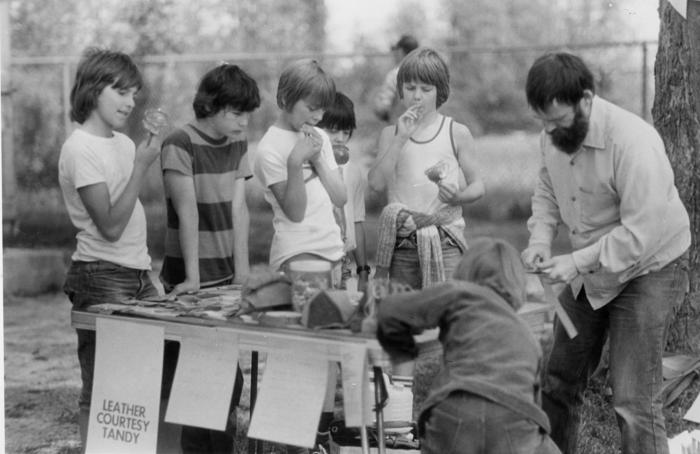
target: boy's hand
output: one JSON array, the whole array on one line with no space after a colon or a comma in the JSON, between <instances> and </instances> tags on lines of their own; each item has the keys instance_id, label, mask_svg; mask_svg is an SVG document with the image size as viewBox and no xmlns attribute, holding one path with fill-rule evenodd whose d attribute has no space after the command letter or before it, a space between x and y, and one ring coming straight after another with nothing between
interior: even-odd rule
<instances>
[{"instance_id":1,"label":"boy's hand","mask_svg":"<svg viewBox=\"0 0 700 454\"><path fill-rule=\"evenodd\" d=\"M366 294L368 289L368 281L369 273L367 272L363 272L358 275L357 290L362 293Z\"/></svg>"},{"instance_id":2,"label":"boy's hand","mask_svg":"<svg viewBox=\"0 0 700 454\"><path fill-rule=\"evenodd\" d=\"M416 130L418 123L422 116L422 107L418 105L412 105L401 115L397 121L397 135L403 138L408 139Z\"/></svg>"},{"instance_id":3,"label":"boy's hand","mask_svg":"<svg viewBox=\"0 0 700 454\"><path fill-rule=\"evenodd\" d=\"M138 146L135 154L134 161L135 165L140 165L145 168L149 167L160 154L160 141L155 139L149 140L147 139L141 142Z\"/></svg>"},{"instance_id":4,"label":"boy's hand","mask_svg":"<svg viewBox=\"0 0 700 454\"><path fill-rule=\"evenodd\" d=\"M438 184L439 190L438 196L439 200L445 203L449 204L454 205L459 203L458 197L459 191L459 186L455 183L446 183L441 180Z\"/></svg>"},{"instance_id":5,"label":"boy's hand","mask_svg":"<svg viewBox=\"0 0 700 454\"><path fill-rule=\"evenodd\" d=\"M176 300L178 295L197 292L200 288L200 283L197 281L185 280L175 286L171 292L166 295L168 300Z\"/></svg>"},{"instance_id":6,"label":"boy's hand","mask_svg":"<svg viewBox=\"0 0 700 454\"><path fill-rule=\"evenodd\" d=\"M290 157L293 156L301 163L315 159L320 153L323 143L322 138L318 132L308 125L304 125L301 130L305 135L300 139L297 142L292 150Z\"/></svg>"}]
</instances>

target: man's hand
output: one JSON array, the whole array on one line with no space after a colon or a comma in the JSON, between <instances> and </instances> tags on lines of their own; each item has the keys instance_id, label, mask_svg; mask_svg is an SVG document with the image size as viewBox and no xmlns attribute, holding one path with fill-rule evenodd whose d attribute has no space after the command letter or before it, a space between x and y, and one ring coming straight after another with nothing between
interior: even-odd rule
<instances>
[{"instance_id":1,"label":"man's hand","mask_svg":"<svg viewBox=\"0 0 700 454\"><path fill-rule=\"evenodd\" d=\"M570 283L579 273L571 254L566 254L553 257L550 259L542 261L539 265L539 269L543 271L549 280L556 282Z\"/></svg>"},{"instance_id":2,"label":"man's hand","mask_svg":"<svg viewBox=\"0 0 700 454\"><path fill-rule=\"evenodd\" d=\"M549 246L540 244L536 244L525 249L521 254L521 259L526 269L533 271L540 270L542 262L550 259L551 255L551 250Z\"/></svg>"}]
</instances>

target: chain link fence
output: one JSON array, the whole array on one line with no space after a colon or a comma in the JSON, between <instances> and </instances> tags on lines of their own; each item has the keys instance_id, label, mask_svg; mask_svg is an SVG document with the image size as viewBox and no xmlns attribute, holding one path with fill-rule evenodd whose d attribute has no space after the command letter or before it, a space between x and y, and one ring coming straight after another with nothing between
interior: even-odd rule
<instances>
[{"instance_id":1,"label":"chain link fence","mask_svg":"<svg viewBox=\"0 0 700 454\"><path fill-rule=\"evenodd\" d=\"M525 217L529 212L529 200L538 167L536 135L540 127L527 107L524 92L524 84L528 68L536 57L549 50L566 50L579 54L589 63L596 77L598 94L649 120L653 94L653 64L657 47L656 42L622 42L571 45L564 47L534 47L480 48L454 47L441 50L448 60L451 73L451 95L441 111L468 125L477 140L479 165L488 187L488 196L467 208L470 216L491 220ZM249 136L253 147L277 115L275 98L277 79L284 66L294 59L309 57L318 59L326 71L334 77L338 89L344 92L354 101L358 125L350 146L369 163L376 152L375 143L383 124L372 113L373 96L393 63L391 55L384 53L325 54L271 54L214 54L145 56L136 59L146 82L125 132L137 141L146 135L141 123L142 112L149 107L160 107L168 113L174 125L180 125L193 118L191 103L199 79L206 71L223 61L239 65L257 81L262 94L262 105L251 118ZM19 194L42 192L51 200L41 202L46 210L58 211L57 216L65 217L57 181L57 163L60 147L72 128L69 118L69 95L79 57L16 57L11 60L10 93L3 93L3 110L11 109L10 121L3 124L3 134L12 134L15 169ZM157 166L152 166L152 175L142 195L144 204L154 206L160 217L163 203L161 179ZM17 201L19 218L37 206L25 198ZM383 202L370 196L367 203L370 210L378 208ZM261 200L253 190L252 200L255 204Z\"/></svg>"}]
</instances>

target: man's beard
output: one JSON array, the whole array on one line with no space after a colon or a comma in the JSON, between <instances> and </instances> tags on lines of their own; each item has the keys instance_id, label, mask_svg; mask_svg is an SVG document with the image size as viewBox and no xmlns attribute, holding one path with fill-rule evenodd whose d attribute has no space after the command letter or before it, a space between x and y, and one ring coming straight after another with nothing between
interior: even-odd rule
<instances>
[{"instance_id":1,"label":"man's beard","mask_svg":"<svg viewBox=\"0 0 700 454\"><path fill-rule=\"evenodd\" d=\"M563 152L569 154L575 153L583 142L589 130L589 120L583 115L582 111L578 105L575 110L575 114L572 125L568 127L556 127L550 134L551 140L554 146Z\"/></svg>"}]
</instances>

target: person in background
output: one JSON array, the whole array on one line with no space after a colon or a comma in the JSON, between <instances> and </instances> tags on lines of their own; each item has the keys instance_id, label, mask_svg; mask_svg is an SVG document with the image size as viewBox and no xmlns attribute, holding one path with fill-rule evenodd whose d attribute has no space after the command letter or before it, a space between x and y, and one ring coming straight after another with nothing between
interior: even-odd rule
<instances>
[{"instance_id":1,"label":"person in background","mask_svg":"<svg viewBox=\"0 0 700 454\"><path fill-rule=\"evenodd\" d=\"M548 436L549 420L540 407L540 372L542 353L538 340L533 336L528 325L516 313L525 300L525 273L517 251L503 240L487 238L474 239L456 269L452 281L419 291L387 296L377 305L378 340L395 361L401 362L417 357L417 350L413 335L432 328L440 327L439 337L443 347L443 367L435 379L421 410L418 422L422 453L431 454L469 453L478 454L513 454L556 453L560 452Z\"/></svg>"},{"instance_id":2,"label":"person in background","mask_svg":"<svg viewBox=\"0 0 700 454\"><path fill-rule=\"evenodd\" d=\"M245 198L245 180L252 177L248 162L248 144L246 135L250 114L260 106L260 96L256 82L236 65L225 63L210 70L202 77L193 101L195 120L174 131L162 142L161 163L166 201L167 223L164 259L160 277L167 295L171 297L205 288L240 283L249 274L248 240L249 214ZM183 453L233 453L235 430L235 408L240 400L243 383L242 369L238 366L231 403L230 417L225 432L183 425L180 444ZM173 374L179 350L179 343L166 343L166 368Z\"/></svg>"},{"instance_id":3,"label":"person in background","mask_svg":"<svg viewBox=\"0 0 700 454\"><path fill-rule=\"evenodd\" d=\"M151 264L146 242L147 230L145 213L138 196L149 167L158 156L159 144L157 140L142 142L137 148L131 139L117 130L124 127L136 104L136 95L144 84L139 70L128 55L115 51L89 48L84 53L78 65L75 81L70 94L70 118L78 125L62 145L58 163L59 182L66 207L72 223L78 230L76 237L77 243L63 288L76 310L84 310L92 305L104 303L119 303L127 299L155 297L158 293L148 274ZM81 370L82 387L79 399L79 426L83 452L86 444L94 369L96 336L93 330L76 329L78 341L77 352Z\"/></svg>"},{"instance_id":4,"label":"person in background","mask_svg":"<svg viewBox=\"0 0 700 454\"><path fill-rule=\"evenodd\" d=\"M356 128L356 123L353 103L347 96L340 92L336 92L334 103L327 108L318 126L328 134L333 147L335 159L340 169L347 192L347 202L337 218L343 219L340 230L343 234L346 254L342 261L341 280L341 287L345 289L345 283L352 274L351 262L355 263L358 282L357 290L363 292L367 291L367 284L370 271L367 261L365 234L365 197L367 186L366 178L359 166L351 157L347 144Z\"/></svg>"},{"instance_id":5,"label":"person in background","mask_svg":"<svg viewBox=\"0 0 700 454\"><path fill-rule=\"evenodd\" d=\"M381 120L388 123L393 124L403 110L400 101L400 95L397 90L397 77L399 65L404 57L420 45L414 36L407 34L403 34L399 39L391 48L395 66L387 73L382 84L379 88L374 99L374 105L373 107L375 115Z\"/></svg>"},{"instance_id":6,"label":"person in background","mask_svg":"<svg viewBox=\"0 0 700 454\"><path fill-rule=\"evenodd\" d=\"M576 452L582 396L591 375L598 365L605 342L609 340L610 380L624 454L668 453L661 396L662 360L669 321L688 288L688 250L691 239L688 215L675 187L673 173L661 136L644 120L596 95L592 72L578 56L562 52L542 55L531 65L526 82L527 101L544 125L540 140L542 162L532 201L532 215L527 223L530 234L528 247L521 254L526 266L545 274L548 279L568 284L558 298L579 333L571 340L559 322L555 322L553 348L547 364L543 393L543 407L552 422L552 437L564 453ZM551 242L562 223L568 231L574 252L551 256Z\"/></svg>"},{"instance_id":7,"label":"person in background","mask_svg":"<svg viewBox=\"0 0 700 454\"><path fill-rule=\"evenodd\" d=\"M327 75L316 61L308 59L294 61L282 71L278 85L277 94L277 104L280 109L279 117L263 136L258 144L254 161L254 172L264 188L264 198L272 206L274 232L269 259L271 268L288 272L290 264L298 260L319 260L329 262L332 270L332 287L339 288L341 279L341 260L344 255L344 246L340 228L334 216L334 206L342 211L347 199L347 193L333 153L330 139L324 131L316 126L323 117L325 109L333 104L335 97L335 85L331 77ZM335 365L329 366L329 376L326 402L319 426L319 432L326 432L332 418L332 397L337 379ZM297 452L308 452L303 448L297 448Z\"/></svg>"}]
</instances>

